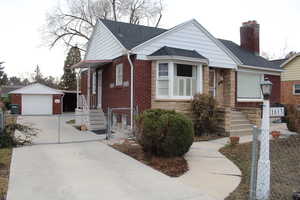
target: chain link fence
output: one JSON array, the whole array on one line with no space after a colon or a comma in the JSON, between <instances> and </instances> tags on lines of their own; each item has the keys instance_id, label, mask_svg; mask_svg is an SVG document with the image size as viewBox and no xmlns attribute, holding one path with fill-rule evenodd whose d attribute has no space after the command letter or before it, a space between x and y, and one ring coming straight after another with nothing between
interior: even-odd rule
<instances>
[{"instance_id":1,"label":"chain link fence","mask_svg":"<svg viewBox=\"0 0 300 200\"><path fill-rule=\"evenodd\" d=\"M296 193L300 191L300 135L296 134L292 135L281 135L281 136L274 132L274 136L270 135L270 164L270 189L269 200L290 200L294 199L296 200L300 199L296 197ZM249 199L254 200L259 199L259 196L256 192L260 189L257 180L267 178L267 173L263 173L259 176L258 170L260 154L260 148L261 144L260 140L261 136L261 129L254 129L253 134L253 138L251 156L251 161L250 186ZM241 144L241 148L243 147Z\"/></svg>"}]
</instances>

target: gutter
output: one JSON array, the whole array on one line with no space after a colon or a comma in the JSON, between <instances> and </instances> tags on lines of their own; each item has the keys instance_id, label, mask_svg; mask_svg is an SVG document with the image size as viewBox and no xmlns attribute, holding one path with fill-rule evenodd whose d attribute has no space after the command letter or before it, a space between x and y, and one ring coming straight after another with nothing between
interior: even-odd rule
<instances>
[{"instance_id":1,"label":"gutter","mask_svg":"<svg viewBox=\"0 0 300 200\"><path fill-rule=\"evenodd\" d=\"M134 107L133 103L134 93L133 95L134 87L134 83L133 85L134 77L134 66L131 59L130 58L131 51L127 51L127 58L131 67L131 70L130 74L131 72L130 88L130 119L131 123L130 127L132 132L133 130L133 113L134 115L133 111Z\"/></svg>"},{"instance_id":2,"label":"gutter","mask_svg":"<svg viewBox=\"0 0 300 200\"><path fill-rule=\"evenodd\" d=\"M252 69L262 70L267 71L279 72L283 72L285 70L279 69L275 69L260 67L251 66L245 65L239 65L239 67L247 68Z\"/></svg>"}]
</instances>

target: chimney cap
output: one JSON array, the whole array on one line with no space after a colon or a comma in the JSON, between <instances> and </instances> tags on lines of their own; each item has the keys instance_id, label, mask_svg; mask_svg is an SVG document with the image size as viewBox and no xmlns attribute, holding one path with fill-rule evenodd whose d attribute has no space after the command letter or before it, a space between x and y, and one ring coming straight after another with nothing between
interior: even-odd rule
<instances>
[{"instance_id":1,"label":"chimney cap","mask_svg":"<svg viewBox=\"0 0 300 200\"><path fill-rule=\"evenodd\" d=\"M258 25L258 24L256 20L250 20L246 22L243 22L242 25L244 26L254 25Z\"/></svg>"}]
</instances>

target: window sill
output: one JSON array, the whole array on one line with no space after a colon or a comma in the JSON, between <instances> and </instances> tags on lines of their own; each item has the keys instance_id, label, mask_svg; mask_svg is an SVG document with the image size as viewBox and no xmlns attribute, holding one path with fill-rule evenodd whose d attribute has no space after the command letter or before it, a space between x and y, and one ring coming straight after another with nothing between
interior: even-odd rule
<instances>
[{"instance_id":1,"label":"window sill","mask_svg":"<svg viewBox=\"0 0 300 200\"><path fill-rule=\"evenodd\" d=\"M251 99L239 98L238 97L237 102L263 102L263 99Z\"/></svg>"},{"instance_id":2,"label":"window sill","mask_svg":"<svg viewBox=\"0 0 300 200\"><path fill-rule=\"evenodd\" d=\"M168 98L158 97L154 100L157 102L190 102L192 99L192 97L180 98Z\"/></svg>"}]
</instances>

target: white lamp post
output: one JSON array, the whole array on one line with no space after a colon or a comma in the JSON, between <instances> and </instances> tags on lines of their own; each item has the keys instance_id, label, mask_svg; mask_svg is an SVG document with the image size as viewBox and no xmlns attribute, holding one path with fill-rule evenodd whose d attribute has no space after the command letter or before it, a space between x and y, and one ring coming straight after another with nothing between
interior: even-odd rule
<instances>
[{"instance_id":1,"label":"white lamp post","mask_svg":"<svg viewBox=\"0 0 300 200\"><path fill-rule=\"evenodd\" d=\"M256 198L259 200L265 200L269 199L270 189L270 170L269 149L269 142L270 134L269 136L270 124L270 107L269 98L271 94L272 90L272 83L267 79L265 79L261 84L261 88L264 99L263 102L263 113L261 129L262 131L260 139L261 143L260 148L260 155L258 163L257 184L256 190L257 190L256 194Z\"/></svg>"}]
</instances>

